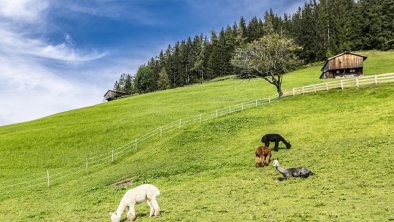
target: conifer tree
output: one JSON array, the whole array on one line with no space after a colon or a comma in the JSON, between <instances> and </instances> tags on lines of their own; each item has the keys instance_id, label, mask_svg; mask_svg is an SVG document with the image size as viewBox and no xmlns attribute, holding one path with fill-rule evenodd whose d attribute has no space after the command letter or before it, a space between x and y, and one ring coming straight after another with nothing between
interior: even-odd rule
<instances>
[{"instance_id":1,"label":"conifer tree","mask_svg":"<svg viewBox=\"0 0 394 222\"><path fill-rule=\"evenodd\" d=\"M113 88L115 91L119 91L120 89L118 81L116 81Z\"/></svg>"},{"instance_id":2,"label":"conifer tree","mask_svg":"<svg viewBox=\"0 0 394 222\"><path fill-rule=\"evenodd\" d=\"M165 68L164 67L160 70L159 74L158 83L157 81L158 90L162 90L169 89L170 87L170 81L168 77L168 75Z\"/></svg>"},{"instance_id":3,"label":"conifer tree","mask_svg":"<svg viewBox=\"0 0 394 222\"><path fill-rule=\"evenodd\" d=\"M294 39L295 43L302 46L303 50L298 52L298 56L307 63L319 61L338 53L348 50L381 49L385 50L394 48L394 7L393 0L309 0L293 14L285 14L281 17L276 15L272 9L266 12L262 20L254 16L248 23L242 16L238 23L234 23L232 27L222 28L218 35L213 29L210 38L202 35L176 42L174 46L169 45L165 52L161 51L159 55L151 58L141 70L149 69L149 78L143 75L138 75L139 90L147 92L163 88L158 86L161 71L162 73L163 67L167 74L171 88L206 80L222 75L229 75L235 73L241 74L245 71L234 65L230 62L236 48L245 48L245 45L266 35L277 34L281 37ZM129 85L126 74L122 74L113 87L120 91L129 90ZM252 71L249 70L249 74L257 74ZM142 88L141 83L144 83Z\"/></svg>"},{"instance_id":4,"label":"conifer tree","mask_svg":"<svg viewBox=\"0 0 394 222\"><path fill-rule=\"evenodd\" d=\"M140 93L144 93L153 91L152 87L153 85L152 72L151 67L150 67L146 65L141 65L143 66L140 66L137 72L135 79L135 83L136 91Z\"/></svg>"},{"instance_id":5,"label":"conifer tree","mask_svg":"<svg viewBox=\"0 0 394 222\"><path fill-rule=\"evenodd\" d=\"M249 23L247 27L247 41L250 42L260 38L263 36L263 29L262 24L257 17L253 17Z\"/></svg>"},{"instance_id":6,"label":"conifer tree","mask_svg":"<svg viewBox=\"0 0 394 222\"><path fill-rule=\"evenodd\" d=\"M212 31L211 34L211 44L210 53L208 61L208 75L211 79L216 77L220 75L221 61L221 49L219 40L215 31Z\"/></svg>"},{"instance_id":7,"label":"conifer tree","mask_svg":"<svg viewBox=\"0 0 394 222\"><path fill-rule=\"evenodd\" d=\"M132 78L130 74L126 74L124 85L124 87L122 91L125 93L127 93L131 94L132 92Z\"/></svg>"}]
</instances>

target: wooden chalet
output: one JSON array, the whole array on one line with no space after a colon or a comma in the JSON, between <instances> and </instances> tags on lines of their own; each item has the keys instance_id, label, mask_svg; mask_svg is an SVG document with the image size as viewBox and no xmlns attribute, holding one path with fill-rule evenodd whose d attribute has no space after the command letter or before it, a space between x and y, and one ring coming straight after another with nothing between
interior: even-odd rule
<instances>
[{"instance_id":1,"label":"wooden chalet","mask_svg":"<svg viewBox=\"0 0 394 222\"><path fill-rule=\"evenodd\" d=\"M128 96L130 94L126 93L113 90L109 90L105 93L104 98L105 100L110 101L116 99L120 97Z\"/></svg>"},{"instance_id":2,"label":"wooden chalet","mask_svg":"<svg viewBox=\"0 0 394 222\"><path fill-rule=\"evenodd\" d=\"M320 75L320 79L334 78L347 77L355 77L363 75L363 61L368 57L349 52L345 52L340 54L339 54L327 59L322 69L321 68L322 74Z\"/></svg>"}]
</instances>

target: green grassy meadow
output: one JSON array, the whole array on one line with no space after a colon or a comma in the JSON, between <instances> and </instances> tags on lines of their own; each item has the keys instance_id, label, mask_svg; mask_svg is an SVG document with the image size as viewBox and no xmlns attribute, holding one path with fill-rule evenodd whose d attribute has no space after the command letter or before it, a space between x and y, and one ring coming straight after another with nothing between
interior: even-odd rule
<instances>
[{"instance_id":1,"label":"green grassy meadow","mask_svg":"<svg viewBox=\"0 0 394 222\"><path fill-rule=\"evenodd\" d=\"M48 189L45 183L36 187L23 189L0 195L0 221L109 221L108 212L114 211L126 190L143 183L156 184L162 192L158 200L163 214L156 218L149 218L146 204L137 205L137 221L351 221L386 221L394 219L394 179L392 175L394 155L394 102L394 84L389 84L341 90L284 98L276 102L173 131L142 145L137 151L117 157L115 162L92 168L87 176L84 171L85 157L98 155L127 143L133 138L172 121L275 94L274 87L258 79L246 80L228 79L127 98L86 108L62 113L30 122L0 127L0 192L8 190L2 188L15 179L15 183L40 177L46 177L46 171L62 174L67 171L82 170L79 174L55 182ZM254 165L254 153L263 133L278 132L293 143L292 149L281 149L273 155L280 158L281 165L288 167L306 166L317 174L307 179L293 178L282 182L276 181L280 175L272 166L256 169ZM365 75L394 72L394 52L359 52L369 57L365 62ZM317 64L285 75L283 89L322 82L319 78L321 65ZM126 178L133 178L133 184L120 188L113 188L111 184Z\"/></svg>"}]
</instances>

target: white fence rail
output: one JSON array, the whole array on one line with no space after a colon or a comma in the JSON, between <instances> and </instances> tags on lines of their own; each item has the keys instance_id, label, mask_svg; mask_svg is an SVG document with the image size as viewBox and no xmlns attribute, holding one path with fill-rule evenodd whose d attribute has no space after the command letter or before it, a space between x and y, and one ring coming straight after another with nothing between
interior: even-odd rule
<instances>
[{"instance_id":1,"label":"white fence rail","mask_svg":"<svg viewBox=\"0 0 394 222\"><path fill-rule=\"evenodd\" d=\"M24 178L16 178L5 181L0 181L0 194L3 195L17 192L36 187L49 187L62 180L74 176L83 176L106 164L109 165L121 156L125 156L126 154L136 152L144 143L151 142L155 139L159 139L169 132L181 129L190 125L201 123L209 120L230 114L270 103L279 99L277 95L266 98L254 100L206 113L202 113L191 117L175 121L155 129L139 137L132 139L127 143L121 146L112 149L107 152L88 157L86 157L85 162L71 166L66 170L59 170L59 172L49 169L39 174L29 177L32 179ZM358 78L346 79L306 86L285 90L283 96L293 96L303 94L340 88L343 89L351 87L359 87L363 85L386 83L394 82L394 73L380 75L368 76Z\"/></svg>"},{"instance_id":2,"label":"white fence rail","mask_svg":"<svg viewBox=\"0 0 394 222\"><path fill-rule=\"evenodd\" d=\"M331 89L342 89L353 87L359 87L364 85L377 84L387 83L394 82L394 73L390 73L386 74L376 75L370 76L366 76L355 78L345 78L340 80L305 86L299 87L291 89L285 90L283 96L293 96L308 93L312 93L320 91L327 91Z\"/></svg>"}]
</instances>

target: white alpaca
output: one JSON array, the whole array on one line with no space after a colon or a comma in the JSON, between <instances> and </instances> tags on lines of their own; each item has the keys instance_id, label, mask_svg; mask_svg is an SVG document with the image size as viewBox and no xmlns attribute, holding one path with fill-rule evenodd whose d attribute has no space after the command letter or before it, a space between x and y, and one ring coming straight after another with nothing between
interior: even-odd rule
<instances>
[{"instance_id":1,"label":"white alpaca","mask_svg":"<svg viewBox=\"0 0 394 222\"><path fill-rule=\"evenodd\" d=\"M121 216L127 206L129 210L127 214L127 218L132 221L136 218L135 211L135 205L144 201L147 200L147 202L150 207L150 216L158 216L160 213L160 209L158 203L156 199L160 194L159 190L156 186L149 184L143 184L132 189L128 190L122 198L116 212L110 213L112 222L120 222Z\"/></svg>"}]
</instances>

